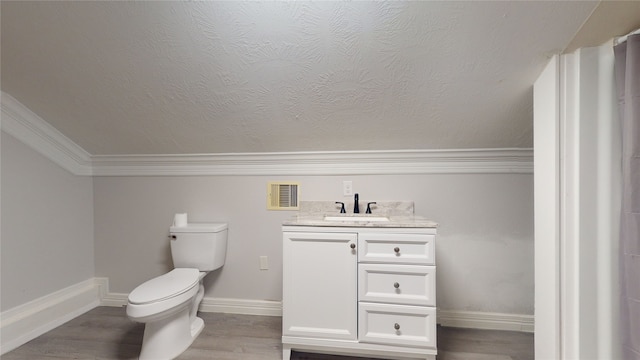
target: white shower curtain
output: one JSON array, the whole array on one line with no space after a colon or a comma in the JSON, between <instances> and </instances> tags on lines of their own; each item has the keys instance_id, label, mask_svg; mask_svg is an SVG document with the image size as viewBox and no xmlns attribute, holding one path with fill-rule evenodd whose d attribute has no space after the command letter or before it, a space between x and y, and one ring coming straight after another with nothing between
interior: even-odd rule
<instances>
[{"instance_id":1,"label":"white shower curtain","mask_svg":"<svg viewBox=\"0 0 640 360\"><path fill-rule=\"evenodd\" d=\"M622 349L623 360L640 360L640 34L628 36L626 41L614 46L615 62L615 76L618 99L618 107L622 128L622 203L620 237L620 281L621 297L620 302Z\"/></svg>"}]
</instances>

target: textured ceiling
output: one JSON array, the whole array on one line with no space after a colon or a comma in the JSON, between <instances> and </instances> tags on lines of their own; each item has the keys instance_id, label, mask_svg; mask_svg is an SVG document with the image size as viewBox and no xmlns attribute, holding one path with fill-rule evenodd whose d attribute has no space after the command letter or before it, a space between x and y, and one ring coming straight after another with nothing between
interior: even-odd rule
<instances>
[{"instance_id":1,"label":"textured ceiling","mask_svg":"<svg viewBox=\"0 0 640 360\"><path fill-rule=\"evenodd\" d=\"M475 2L126 2L1 2L1 88L93 155L114 154L156 154L405 149L498 148L532 147L532 84L552 54L563 51L598 4L594 2Z\"/></svg>"}]
</instances>

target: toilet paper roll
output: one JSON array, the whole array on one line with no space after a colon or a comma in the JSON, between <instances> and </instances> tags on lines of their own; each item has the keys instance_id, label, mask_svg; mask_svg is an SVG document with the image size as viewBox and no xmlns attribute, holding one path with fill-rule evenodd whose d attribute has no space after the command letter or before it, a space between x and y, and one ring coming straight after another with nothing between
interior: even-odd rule
<instances>
[{"instance_id":1,"label":"toilet paper roll","mask_svg":"<svg viewBox=\"0 0 640 360\"><path fill-rule=\"evenodd\" d=\"M187 225L187 213L176 213L174 217L174 219L173 226L178 227L186 227Z\"/></svg>"}]
</instances>

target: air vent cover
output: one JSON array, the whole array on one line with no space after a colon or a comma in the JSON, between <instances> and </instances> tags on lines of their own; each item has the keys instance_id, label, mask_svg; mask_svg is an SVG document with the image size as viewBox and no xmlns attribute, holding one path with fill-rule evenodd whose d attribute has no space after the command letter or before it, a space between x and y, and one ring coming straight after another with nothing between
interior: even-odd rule
<instances>
[{"instance_id":1,"label":"air vent cover","mask_svg":"<svg viewBox=\"0 0 640 360\"><path fill-rule=\"evenodd\" d=\"M299 183L285 182L269 182L267 190L268 194L267 199L267 210L299 210L298 201L298 195Z\"/></svg>"}]
</instances>

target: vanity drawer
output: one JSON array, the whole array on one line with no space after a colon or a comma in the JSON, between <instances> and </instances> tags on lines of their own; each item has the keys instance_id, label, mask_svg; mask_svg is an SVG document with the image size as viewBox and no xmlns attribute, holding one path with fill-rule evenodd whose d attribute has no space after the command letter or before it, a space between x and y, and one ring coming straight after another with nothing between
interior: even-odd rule
<instances>
[{"instance_id":1,"label":"vanity drawer","mask_svg":"<svg viewBox=\"0 0 640 360\"><path fill-rule=\"evenodd\" d=\"M435 235L421 234L395 234L373 233L359 233L359 243L358 260L361 262L386 263L406 264L435 265Z\"/></svg>"},{"instance_id":2,"label":"vanity drawer","mask_svg":"<svg viewBox=\"0 0 640 360\"><path fill-rule=\"evenodd\" d=\"M390 303L412 305L435 306L436 302L436 266L399 265L379 264L358 264L359 277L358 292L360 301Z\"/></svg>"},{"instance_id":3,"label":"vanity drawer","mask_svg":"<svg viewBox=\"0 0 640 360\"><path fill-rule=\"evenodd\" d=\"M436 307L424 307L401 305L377 304L362 302L359 305L359 341L380 344L400 345L431 348L436 348Z\"/></svg>"}]
</instances>

